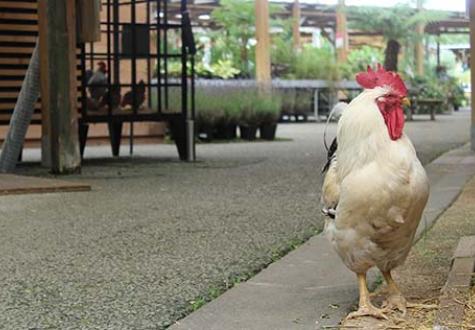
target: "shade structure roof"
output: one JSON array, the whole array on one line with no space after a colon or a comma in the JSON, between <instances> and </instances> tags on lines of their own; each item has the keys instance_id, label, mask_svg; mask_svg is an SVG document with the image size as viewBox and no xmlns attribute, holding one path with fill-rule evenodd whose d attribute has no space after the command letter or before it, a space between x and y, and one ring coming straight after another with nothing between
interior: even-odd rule
<instances>
[{"instance_id":1,"label":"shade structure roof","mask_svg":"<svg viewBox=\"0 0 475 330\"><path fill-rule=\"evenodd\" d=\"M328 28L335 29L336 23L336 6L332 5L316 4L304 2L299 2L301 19L300 24L301 27L314 27L323 29ZM467 33L469 20L464 13L458 12L450 12L447 19L430 22L426 27L426 32L432 34L455 33ZM195 26L215 28L216 27L210 16L212 11L219 6L219 0L189 0L188 7L192 21ZM270 0L270 3L281 5L283 9L274 15L281 18L290 18L292 14L293 1L274 1ZM179 15L180 5L178 1L171 0L169 4L170 9L174 11ZM380 34L380 31L374 31L371 35ZM353 31L349 33L361 34L361 32ZM351 14L349 18L351 21Z\"/></svg>"}]
</instances>

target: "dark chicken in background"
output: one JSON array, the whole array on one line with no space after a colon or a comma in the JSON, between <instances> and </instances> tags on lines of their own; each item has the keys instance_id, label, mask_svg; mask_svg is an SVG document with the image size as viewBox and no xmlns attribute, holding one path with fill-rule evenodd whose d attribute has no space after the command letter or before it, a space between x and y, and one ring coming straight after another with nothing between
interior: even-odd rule
<instances>
[{"instance_id":1,"label":"dark chicken in background","mask_svg":"<svg viewBox=\"0 0 475 330\"><path fill-rule=\"evenodd\" d=\"M111 86L110 88L102 98L99 104L99 109L102 109L106 107L109 107L109 103L110 101L110 106L112 111L118 110L121 102L121 93L120 95L121 90L119 86Z\"/></svg>"},{"instance_id":2,"label":"dark chicken in background","mask_svg":"<svg viewBox=\"0 0 475 330\"><path fill-rule=\"evenodd\" d=\"M138 109L141 107L145 100L146 92L145 84L143 80L140 80L135 89L135 106L133 106L134 100L133 94L133 90L128 91L124 96L122 100L121 105L123 107L129 106L129 105L133 108Z\"/></svg>"}]
</instances>

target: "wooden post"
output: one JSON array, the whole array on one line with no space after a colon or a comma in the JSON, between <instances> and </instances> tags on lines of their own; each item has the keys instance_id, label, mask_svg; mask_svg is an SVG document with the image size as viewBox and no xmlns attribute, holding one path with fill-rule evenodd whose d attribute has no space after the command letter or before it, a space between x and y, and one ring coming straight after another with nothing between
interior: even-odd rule
<instances>
[{"instance_id":1,"label":"wooden post","mask_svg":"<svg viewBox=\"0 0 475 330\"><path fill-rule=\"evenodd\" d=\"M469 14L470 20L469 24L470 28L470 41L471 45L470 52L470 57L471 79L471 147L472 151L475 151L475 4L473 0L467 0L467 7Z\"/></svg>"},{"instance_id":2,"label":"wooden post","mask_svg":"<svg viewBox=\"0 0 475 330\"><path fill-rule=\"evenodd\" d=\"M437 45L436 54L437 66L439 67L441 65L440 58L440 35L438 32L437 37Z\"/></svg>"},{"instance_id":3,"label":"wooden post","mask_svg":"<svg viewBox=\"0 0 475 330\"><path fill-rule=\"evenodd\" d=\"M416 71L419 76L422 76L424 73L424 48L422 40L424 32L424 24L422 23L418 23L416 27L416 31L418 38L415 48L416 64ZM423 9L422 4L422 0L417 0L417 7L418 11L422 11Z\"/></svg>"},{"instance_id":4,"label":"wooden post","mask_svg":"<svg viewBox=\"0 0 475 330\"><path fill-rule=\"evenodd\" d=\"M101 31L100 12L102 8L101 0L81 0L76 2L77 13L76 17L78 29L78 42L99 42L101 39Z\"/></svg>"},{"instance_id":5,"label":"wooden post","mask_svg":"<svg viewBox=\"0 0 475 330\"><path fill-rule=\"evenodd\" d=\"M345 0L338 0L338 3L336 15L336 32L335 45L337 49L337 58L340 63L346 61L348 53L349 45L347 27L347 21L345 7Z\"/></svg>"},{"instance_id":6,"label":"wooden post","mask_svg":"<svg viewBox=\"0 0 475 330\"><path fill-rule=\"evenodd\" d=\"M256 79L259 85L269 87L271 83L271 74L270 51L269 21L269 15L268 0L255 0L256 34L256 42L257 40L256 49Z\"/></svg>"},{"instance_id":7,"label":"wooden post","mask_svg":"<svg viewBox=\"0 0 475 330\"><path fill-rule=\"evenodd\" d=\"M42 158L44 163L51 167L52 172L61 174L79 171L81 161L79 149L78 127L77 84L76 67L77 63L76 54L77 47L76 40L76 22L75 1L53 0L39 0L40 52L40 65L43 133L42 140Z\"/></svg>"},{"instance_id":8,"label":"wooden post","mask_svg":"<svg viewBox=\"0 0 475 330\"><path fill-rule=\"evenodd\" d=\"M295 50L299 50L301 45L300 38L300 29L301 13L300 9L299 0L294 0L292 11L292 31L293 43L293 47Z\"/></svg>"}]
</instances>

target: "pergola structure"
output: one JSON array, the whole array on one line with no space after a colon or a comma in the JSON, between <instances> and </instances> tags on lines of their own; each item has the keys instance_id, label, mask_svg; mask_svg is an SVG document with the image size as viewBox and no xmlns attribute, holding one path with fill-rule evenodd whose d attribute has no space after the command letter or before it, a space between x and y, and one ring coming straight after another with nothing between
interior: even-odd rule
<instances>
[{"instance_id":1,"label":"pergola structure","mask_svg":"<svg viewBox=\"0 0 475 330\"><path fill-rule=\"evenodd\" d=\"M465 13L459 13L454 15L450 18L446 19L435 22L428 23L425 27L425 32L432 35L439 36L445 34L470 34L469 20ZM440 65L440 51L441 49L440 44L437 40L437 65Z\"/></svg>"},{"instance_id":2,"label":"pergola structure","mask_svg":"<svg viewBox=\"0 0 475 330\"><path fill-rule=\"evenodd\" d=\"M285 2L269 0L270 3L282 6L282 10L274 14L276 17L285 19L294 17L298 15L299 19L295 22L299 24L302 35L309 29L314 28L319 28L323 36L328 38L333 42L338 26L338 20L339 8L345 1L338 0L338 4L332 5L305 3L295 0L289 0ZM219 28L211 18L211 12L219 6L219 0L188 0L188 6L191 20L194 27L215 29ZM441 34L450 33L454 34L467 33L468 29L468 19L464 13L456 12L451 12L448 18L443 20L431 22L425 26L425 32L431 34ZM350 45L360 45L358 38L369 36L373 37L382 35L381 31L366 32L353 30L348 31ZM178 20L179 16L179 4L177 0L172 0L169 5L172 12ZM297 14L295 10L296 4L299 9ZM351 16L347 17L351 20Z\"/></svg>"}]
</instances>

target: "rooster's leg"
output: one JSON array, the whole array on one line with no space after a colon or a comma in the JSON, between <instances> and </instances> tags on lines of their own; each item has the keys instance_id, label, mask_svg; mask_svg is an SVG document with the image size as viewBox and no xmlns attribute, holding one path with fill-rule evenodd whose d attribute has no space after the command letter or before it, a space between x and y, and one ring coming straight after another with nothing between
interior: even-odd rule
<instances>
[{"instance_id":1,"label":"rooster's leg","mask_svg":"<svg viewBox=\"0 0 475 330\"><path fill-rule=\"evenodd\" d=\"M387 319L387 315L384 315L383 310L376 308L371 302L369 297L369 293L367 288L366 277L366 273L360 273L362 274L357 274L358 278L360 296L359 297L359 307L357 311L353 312L348 315L347 319L350 319L365 316L371 316L377 318L383 319Z\"/></svg>"},{"instance_id":2,"label":"rooster's leg","mask_svg":"<svg viewBox=\"0 0 475 330\"><path fill-rule=\"evenodd\" d=\"M383 311L398 310L402 312L403 316L407 313L407 308L424 309L437 309L439 305L433 304L427 304L411 303L406 301L402 294L400 290L392 278L391 273L382 271L382 273L388 285L389 296L383 304Z\"/></svg>"},{"instance_id":3,"label":"rooster's leg","mask_svg":"<svg viewBox=\"0 0 475 330\"><path fill-rule=\"evenodd\" d=\"M403 296L400 290L394 281L391 275L390 271L381 271L387 283L388 287L389 294L386 300L383 304L383 308L385 311L394 310L398 310L402 312L403 316L405 316L407 309L407 301Z\"/></svg>"}]
</instances>

